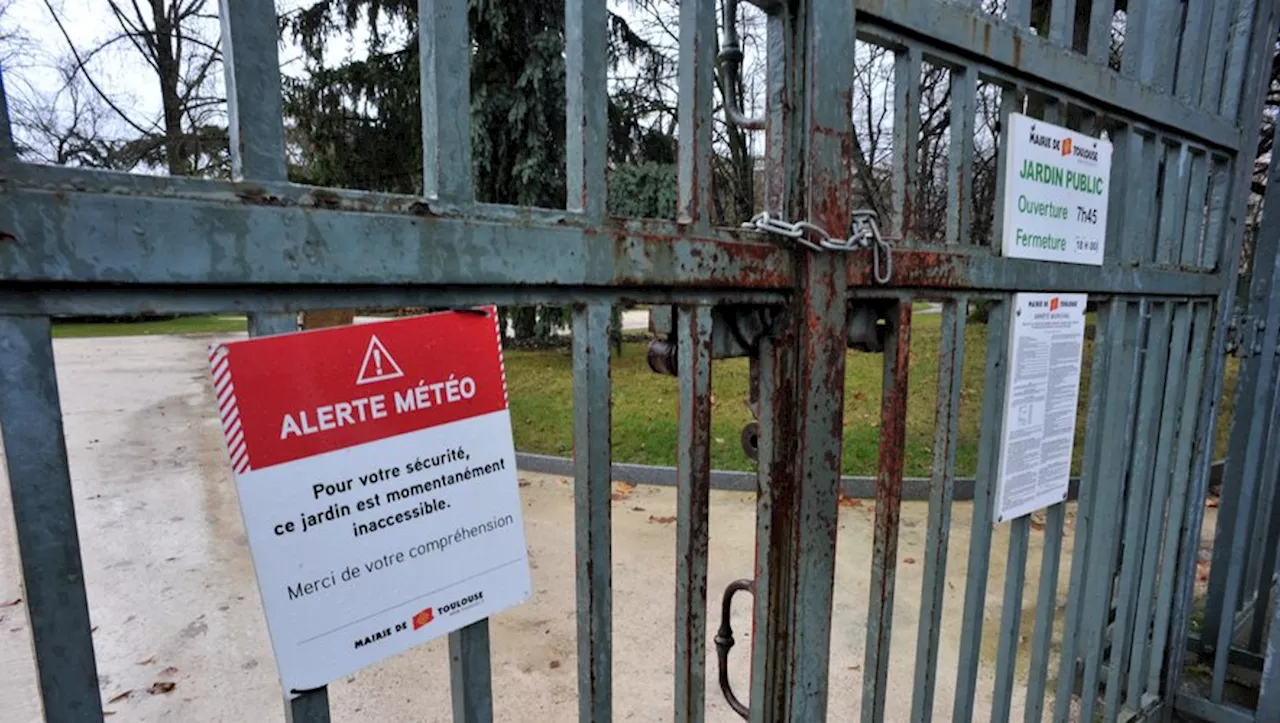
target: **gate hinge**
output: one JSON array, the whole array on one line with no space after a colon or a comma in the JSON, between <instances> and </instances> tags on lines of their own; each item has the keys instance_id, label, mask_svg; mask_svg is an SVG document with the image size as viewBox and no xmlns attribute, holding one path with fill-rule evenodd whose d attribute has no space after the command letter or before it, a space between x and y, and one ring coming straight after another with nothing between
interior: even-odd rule
<instances>
[{"instance_id":1,"label":"gate hinge","mask_svg":"<svg viewBox=\"0 0 1280 723\"><path fill-rule=\"evenodd\" d=\"M1263 353L1263 340L1266 324L1265 319L1249 315L1242 315L1233 319L1228 326L1226 341L1225 352L1241 359Z\"/></svg>"}]
</instances>

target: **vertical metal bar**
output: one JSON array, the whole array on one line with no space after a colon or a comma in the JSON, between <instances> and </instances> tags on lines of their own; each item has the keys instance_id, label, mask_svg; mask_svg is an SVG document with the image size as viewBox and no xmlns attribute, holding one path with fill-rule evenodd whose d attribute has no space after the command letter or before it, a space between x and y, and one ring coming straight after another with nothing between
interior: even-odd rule
<instances>
[{"instance_id":1,"label":"vertical metal bar","mask_svg":"<svg viewBox=\"0 0 1280 723\"><path fill-rule=\"evenodd\" d=\"M1158 437L1155 454L1154 483L1151 502L1148 508L1139 587L1135 604L1134 643L1130 650L1126 705L1135 711L1142 707L1143 683L1146 677L1151 635L1149 631L1155 602L1159 555L1163 540L1176 540L1176 530L1165 535L1169 494L1174 482L1171 464L1175 456L1175 438L1184 404L1184 389L1188 382L1186 371L1192 312L1190 303L1177 303L1173 310L1170 348Z\"/></svg>"},{"instance_id":2,"label":"vertical metal bar","mask_svg":"<svg viewBox=\"0 0 1280 723\"><path fill-rule=\"evenodd\" d=\"M1255 719L1259 721L1275 720L1280 719L1280 605L1276 605L1270 616L1269 634L1266 645L1264 662ZM1259 609L1258 615L1267 615L1267 609Z\"/></svg>"},{"instance_id":3,"label":"vertical metal bar","mask_svg":"<svg viewBox=\"0 0 1280 723\"><path fill-rule=\"evenodd\" d=\"M247 0L243 2L220 0L220 8L232 167L233 178L266 181L287 181L283 121L283 106L278 54L277 17L273 0ZM296 330L296 315L285 319L280 315L264 315L249 313L250 334L278 333ZM293 326L287 329L281 326L287 322ZM327 702L324 707L327 721ZM308 709L320 707L311 704Z\"/></svg>"},{"instance_id":4,"label":"vertical metal bar","mask_svg":"<svg viewBox=\"0 0 1280 723\"><path fill-rule=\"evenodd\" d=\"M579 717L580 723L606 723L612 719L612 672L611 633L612 628L611 527L611 430L610 327L612 308L608 302L594 302L574 309L573 350L576 586L577 590Z\"/></svg>"},{"instance_id":5,"label":"vertical metal bar","mask_svg":"<svg viewBox=\"0 0 1280 723\"><path fill-rule=\"evenodd\" d=\"M1148 524L1154 471L1165 389L1170 380L1168 373L1170 335L1172 330L1173 310L1169 303L1161 303L1152 315L1145 347L1145 361L1132 446L1128 490L1124 503L1124 530L1120 565L1115 586L1114 621L1110 637L1104 719L1116 720L1131 637L1145 634L1145 630L1137 630L1132 624L1136 614L1135 607L1144 604L1137 594L1142 581L1139 577Z\"/></svg>"},{"instance_id":6,"label":"vertical metal bar","mask_svg":"<svg viewBox=\"0 0 1280 723\"><path fill-rule=\"evenodd\" d=\"M1087 46L1087 56L1093 62L1104 66L1108 64L1110 52L1110 34L1114 10L1114 0L1093 0L1091 7L1089 31Z\"/></svg>"},{"instance_id":7,"label":"vertical metal bar","mask_svg":"<svg viewBox=\"0 0 1280 723\"><path fill-rule=\"evenodd\" d=\"M267 336L298 331L298 318L296 314L290 313L256 313L249 316L249 334L253 337Z\"/></svg>"},{"instance_id":8,"label":"vertical metal bar","mask_svg":"<svg viewBox=\"0 0 1280 723\"><path fill-rule=\"evenodd\" d=\"M1066 502L1051 506L1048 510L1045 525L1040 578L1038 586L1036 618L1032 635L1032 647L1028 670L1028 678L1024 717L1025 723L1040 723L1047 698L1046 687L1055 613L1057 608L1057 589L1065 525Z\"/></svg>"},{"instance_id":9,"label":"vertical metal bar","mask_svg":"<svg viewBox=\"0 0 1280 723\"><path fill-rule=\"evenodd\" d=\"M52 723L103 719L76 518L56 377L49 317L0 316L0 431L3 441L36 670L46 721Z\"/></svg>"},{"instance_id":10,"label":"vertical metal bar","mask_svg":"<svg viewBox=\"0 0 1280 723\"><path fill-rule=\"evenodd\" d=\"M1156 182L1149 182L1126 184L1128 190L1132 190L1135 185L1138 189L1137 194L1132 194L1136 205L1129 207L1138 218L1132 229L1132 233L1120 234L1122 244L1126 244L1132 252L1131 258L1142 265L1154 261L1160 209ZM1164 143L1157 137L1142 136L1141 147L1141 171L1135 170L1135 176L1147 179L1156 179L1160 173L1160 166L1165 153Z\"/></svg>"},{"instance_id":11,"label":"vertical metal bar","mask_svg":"<svg viewBox=\"0 0 1280 723\"><path fill-rule=\"evenodd\" d=\"M330 712L327 687L322 687L313 691L308 691L295 698L286 701L285 719L287 723L327 723L330 719Z\"/></svg>"},{"instance_id":12,"label":"vertical metal bar","mask_svg":"<svg viewBox=\"0 0 1280 723\"><path fill-rule=\"evenodd\" d=\"M984 613L992 531L993 500L998 464L999 441L1002 434L1010 317L1010 296L1006 294L993 304L988 319L986 361L978 466L975 485L968 568L970 572L966 586L957 681L952 720L969 721L974 719L974 698L981 651L981 636Z\"/></svg>"},{"instance_id":13,"label":"vertical metal bar","mask_svg":"<svg viewBox=\"0 0 1280 723\"><path fill-rule=\"evenodd\" d=\"M701 229L709 228L711 219L711 181L710 158L712 154L712 112L716 43L716 0L681 0L679 21L680 43L678 112L679 118L678 221Z\"/></svg>"},{"instance_id":14,"label":"vertical metal bar","mask_svg":"<svg viewBox=\"0 0 1280 723\"><path fill-rule=\"evenodd\" d=\"M1031 18L1031 0L1008 0L1005 13L1005 21L1021 28L1025 28L1029 26Z\"/></svg>"},{"instance_id":15,"label":"vertical metal bar","mask_svg":"<svg viewBox=\"0 0 1280 723\"><path fill-rule=\"evenodd\" d=\"M330 716L327 688L322 687L294 695L290 693L285 695L285 705L286 721L290 723L328 723ZM249 333L251 337L260 337L294 332L298 330L298 315L291 313L255 313L249 315Z\"/></svg>"},{"instance_id":16,"label":"vertical metal bar","mask_svg":"<svg viewBox=\"0 0 1280 723\"><path fill-rule=\"evenodd\" d=\"M1021 623L1023 588L1025 578L1030 530L1030 515L1026 515L1011 521L1009 542L997 650L997 663L991 715L990 720L994 722L1005 723L1009 720Z\"/></svg>"},{"instance_id":17,"label":"vertical metal bar","mask_svg":"<svg viewBox=\"0 0 1280 723\"><path fill-rule=\"evenodd\" d=\"M899 299L893 312L884 357L875 520L862 697L862 720L879 722L884 719L885 703L889 692L887 683L890 658L899 525L903 480L908 388L908 371L911 341L912 305L909 299Z\"/></svg>"},{"instance_id":18,"label":"vertical metal bar","mask_svg":"<svg viewBox=\"0 0 1280 723\"><path fill-rule=\"evenodd\" d=\"M786 570L774 563L775 558L792 555L793 540L786 528L788 499L796 493L796 438L794 432L796 407L794 330L789 326L760 341L760 365L758 483L755 571L750 706L752 723L770 723L761 710L774 695L773 682L783 674L776 669L788 663L781 655L788 629L786 619L780 614Z\"/></svg>"},{"instance_id":19,"label":"vertical metal bar","mask_svg":"<svg viewBox=\"0 0 1280 723\"><path fill-rule=\"evenodd\" d=\"M1277 481L1280 477L1280 451L1274 443L1269 442L1263 464L1261 478L1267 503L1259 506L1259 521L1253 546L1254 553L1250 557L1246 580L1253 585L1252 590L1256 596L1247 646L1249 650L1261 652L1266 632L1267 612L1270 608L1272 583L1280 540L1280 501L1277 497ZM1275 431L1280 425L1280 395L1273 398L1271 429Z\"/></svg>"},{"instance_id":20,"label":"vertical metal bar","mask_svg":"<svg viewBox=\"0 0 1280 723\"><path fill-rule=\"evenodd\" d=\"M751 719L755 723L825 720L833 585L843 402L845 292L828 255L806 254L802 259L803 294L797 294L789 333L765 347L770 357L762 359L761 463L761 501L758 509L757 556Z\"/></svg>"},{"instance_id":21,"label":"vertical metal bar","mask_svg":"<svg viewBox=\"0 0 1280 723\"><path fill-rule=\"evenodd\" d=\"M1253 584L1265 582L1265 587L1270 589L1270 572L1261 577L1260 572L1264 557L1273 551L1262 548L1269 531L1272 505L1274 501L1277 462L1280 462L1276 444L1267 444L1258 470L1256 500L1249 514L1251 524L1244 555L1245 569L1241 582L1241 603L1245 604L1264 592ZM1280 389L1272 393L1265 439L1272 440L1280 424ZM1265 608L1260 612L1251 615L1254 627L1261 625L1267 616ZM1278 381L1274 378L1270 382L1274 386ZM1278 371L1273 367L1272 375Z\"/></svg>"},{"instance_id":22,"label":"vertical metal bar","mask_svg":"<svg viewBox=\"0 0 1280 723\"><path fill-rule=\"evenodd\" d=\"M1155 610L1155 619L1146 690L1148 694L1158 694L1166 652L1165 647L1170 637L1171 618L1175 627L1178 623L1173 607L1181 539L1185 533L1181 524L1192 494L1188 492L1192 479L1192 467L1196 450L1202 447L1200 433L1207 395L1203 395L1206 368L1210 368L1208 356L1211 340L1215 339L1212 308L1209 304L1199 304L1193 311L1192 349L1189 355L1190 363L1179 426L1165 546L1162 555L1159 590ZM1185 647L1185 634L1180 630L1173 633L1167 674L1175 681L1181 664L1178 658ZM1189 563L1193 573L1198 555L1198 529L1197 544L1189 554Z\"/></svg>"},{"instance_id":23,"label":"vertical metal bar","mask_svg":"<svg viewBox=\"0 0 1280 723\"><path fill-rule=\"evenodd\" d=\"M1006 166L1008 161L1009 125L1009 115L1014 112L1020 110L1024 94L1019 88L1005 88L1001 90L1000 119L1000 132L998 140L995 198L995 206L993 213L992 235L989 241L991 248L1001 249L1004 230L1004 207Z\"/></svg>"},{"instance_id":24,"label":"vertical metal bar","mask_svg":"<svg viewBox=\"0 0 1280 723\"><path fill-rule=\"evenodd\" d=\"M1178 37L1183 2L1165 2L1161 0L1150 0L1145 9L1147 17L1141 45L1143 55L1139 77L1140 81L1162 94L1172 93L1177 57L1177 43L1170 40Z\"/></svg>"},{"instance_id":25,"label":"vertical metal bar","mask_svg":"<svg viewBox=\"0 0 1280 723\"><path fill-rule=\"evenodd\" d=\"M492 689L490 663L490 640L488 618L465 627L447 636L450 661L450 682L454 723L487 723L492 720Z\"/></svg>"},{"instance_id":26,"label":"vertical metal bar","mask_svg":"<svg viewBox=\"0 0 1280 723\"><path fill-rule=\"evenodd\" d=\"M1093 720L1100 666L1104 654L1116 559L1116 546L1119 542L1120 509L1126 494L1126 469L1132 456L1133 418L1137 406L1142 357L1141 350L1146 331L1147 301L1127 305L1124 341L1120 356L1109 365L1108 387L1114 394L1128 391L1127 404L1110 404L1103 418L1104 431L1100 483L1103 487L1090 531L1092 541L1082 609L1081 650L1085 652L1081 692L1080 720Z\"/></svg>"},{"instance_id":27,"label":"vertical metal bar","mask_svg":"<svg viewBox=\"0 0 1280 723\"><path fill-rule=\"evenodd\" d=\"M232 170L233 178L271 181L287 179L283 125L281 80L278 56L277 19L274 0L220 0L220 13Z\"/></svg>"},{"instance_id":28,"label":"vertical metal bar","mask_svg":"<svg viewBox=\"0 0 1280 723\"><path fill-rule=\"evenodd\" d=\"M1246 72L1255 61L1253 57L1258 50L1250 51L1251 46L1256 48L1256 38L1251 38L1258 33L1254 23L1256 11L1259 7L1266 7L1271 4L1260 5L1261 0L1237 0L1234 6L1234 14L1229 22L1231 26L1226 55L1226 62L1219 109L1220 115L1232 120L1236 119L1243 98L1246 92ZM1266 26L1263 22L1258 26Z\"/></svg>"},{"instance_id":29,"label":"vertical metal bar","mask_svg":"<svg viewBox=\"0 0 1280 723\"><path fill-rule=\"evenodd\" d=\"M1200 98L1195 99L1195 105L1216 114L1219 110L1222 93L1227 53L1223 52L1227 45L1231 25L1230 21L1234 13L1235 0L1215 0L1212 4L1212 15L1209 25L1207 44L1208 51L1205 56Z\"/></svg>"},{"instance_id":30,"label":"vertical metal bar","mask_svg":"<svg viewBox=\"0 0 1280 723\"><path fill-rule=\"evenodd\" d=\"M606 3L600 0L566 0L565 51L567 113L566 117L567 199L568 210L582 213L590 222L603 219L606 203L605 158L608 138L607 133L608 12Z\"/></svg>"},{"instance_id":31,"label":"vertical metal bar","mask_svg":"<svg viewBox=\"0 0 1280 723\"><path fill-rule=\"evenodd\" d=\"M1088 525L1092 518L1092 503L1096 496L1102 428L1101 417L1108 397L1106 383L1110 359L1115 343L1110 328L1110 314L1098 313L1095 328L1093 354L1089 369L1090 382L1082 472L1077 505L1077 522L1070 583L1070 590L1082 590L1088 554ZM1046 524L1046 538L1029 674L1027 704L1025 715L1027 723L1040 723L1047 696L1046 687L1054 617L1057 608L1056 589L1067 502L1051 508ZM1076 644L1081 598L1077 595L1069 595L1062 646L1064 661L1070 658L1074 669L1075 651L1066 649Z\"/></svg>"},{"instance_id":32,"label":"vertical metal bar","mask_svg":"<svg viewBox=\"0 0 1280 723\"><path fill-rule=\"evenodd\" d=\"M1190 107L1198 104L1207 69L1206 64L1207 43L1212 26L1212 6L1219 3L1208 0L1187 0L1182 27L1181 40L1175 88L1179 100Z\"/></svg>"},{"instance_id":33,"label":"vertical metal bar","mask_svg":"<svg viewBox=\"0 0 1280 723\"><path fill-rule=\"evenodd\" d=\"M1187 207L1187 193L1190 176L1190 156L1186 144L1181 144L1176 151L1170 146L1165 146L1165 164L1155 262L1159 265L1167 266L1176 264L1176 253L1180 250Z\"/></svg>"},{"instance_id":34,"label":"vertical metal bar","mask_svg":"<svg viewBox=\"0 0 1280 723\"><path fill-rule=\"evenodd\" d=\"M1129 173L1142 177L1144 167L1144 156L1148 144L1144 136L1131 126L1126 126L1116 132L1114 140L1114 156L1119 163L1113 163L1112 192L1116 192L1116 183ZM1141 258L1139 241L1142 237L1141 233L1119 234L1116 257L1124 264L1136 265ZM1147 187L1154 185L1150 183L1122 183L1122 187L1119 191L1125 209L1138 209L1144 195L1154 191Z\"/></svg>"},{"instance_id":35,"label":"vertical metal bar","mask_svg":"<svg viewBox=\"0 0 1280 723\"><path fill-rule=\"evenodd\" d=\"M767 374L792 373L769 381L770 397L761 399L772 428L761 436L770 443L760 450L762 502L771 518L764 537L757 537L756 635L753 639L752 721L759 723L799 723L826 719L843 410L847 289L842 258L798 250L797 281L781 349L773 343ZM849 149L855 144L847 100L852 92L855 43L853 5L844 0L801 0L785 7L770 18L770 99L778 104L769 111L768 174L790 217L804 217L828 229L848 228L852 201ZM768 582L760 589L760 572ZM791 411L775 409L785 402Z\"/></svg>"},{"instance_id":36,"label":"vertical metal bar","mask_svg":"<svg viewBox=\"0 0 1280 723\"><path fill-rule=\"evenodd\" d=\"M928 520L915 671L915 686L910 720L914 723L927 723L932 720L937 676L939 640L943 617L949 537L954 486L961 393L963 380L965 329L968 297L960 297L943 303L936 400L935 423Z\"/></svg>"},{"instance_id":37,"label":"vertical metal bar","mask_svg":"<svg viewBox=\"0 0 1280 723\"><path fill-rule=\"evenodd\" d=\"M1114 149L1114 157L1120 163L1113 163L1107 192L1109 208L1128 209L1140 192L1137 187L1148 185L1144 183L1128 183L1127 179L1135 175L1137 166L1141 161L1143 138L1130 126L1121 126L1111 132ZM1108 237L1118 242L1107 243L1104 249L1104 260L1110 262L1133 263L1136 239L1141 235L1137 233L1117 233L1123 220L1123 213L1108 216Z\"/></svg>"},{"instance_id":38,"label":"vertical metal bar","mask_svg":"<svg viewBox=\"0 0 1280 723\"><path fill-rule=\"evenodd\" d=\"M475 200L472 172L471 139L470 63L471 47L467 16L468 6L466 0L418 0L422 126L423 160L423 195L448 203L466 206ZM451 694L455 721L488 721L493 719L489 621L484 619L449 634Z\"/></svg>"},{"instance_id":39,"label":"vertical metal bar","mask_svg":"<svg viewBox=\"0 0 1280 723\"><path fill-rule=\"evenodd\" d=\"M1097 545L1093 543L1099 507L1107 503L1109 486L1104 484L1104 447L1110 447L1104 427L1114 413L1112 405L1108 403L1113 394L1113 375L1116 369L1125 367L1121 355L1125 339L1126 303L1114 299L1098 312L1094 356L1090 372L1090 402L1087 416L1083 471L1078 501L1068 598L1066 609L1053 717L1054 721L1068 721L1075 684L1077 661L1082 649L1087 652L1090 648L1082 643L1083 611L1088 573Z\"/></svg>"},{"instance_id":40,"label":"vertical metal bar","mask_svg":"<svg viewBox=\"0 0 1280 723\"><path fill-rule=\"evenodd\" d=\"M917 160L920 131L920 84L922 59L920 51L915 45L908 45L906 49L895 53L894 76L894 139L892 152L894 220L890 235L905 240L912 229L918 201Z\"/></svg>"},{"instance_id":41,"label":"vertical metal bar","mask_svg":"<svg viewBox=\"0 0 1280 723\"><path fill-rule=\"evenodd\" d=\"M973 203L972 188L973 184L974 130L976 110L977 76L976 68L960 67L950 70L950 101L951 105L950 128L951 137L948 157L951 181L948 185L948 207L946 233L946 244L968 244L971 239Z\"/></svg>"},{"instance_id":42,"label":"vertical metal bar","mask_svg":"<svg viewBox=\"0 0 1280 723\"><path fill-rule=\"evenodd\" d=\"M465 204L474 200L472 173L470 70L471 43L467 19L468 3L464 0L418 0L422 136L424 178L423 195L452 203Z\"/></svg>"},{"instance_id":43,"label":"vertical metal bar","mask_svg":"<svg viewBox=\"0 0 1280 723\"><path fill-rule=\"evenodd\" d=\"M1206 197L1209 179L1209 159L1207 153L1192 151L1191 156L1190 174L1182 239L1178 263L1184 266L1198 266L1203 254L1204 234L1207 218Z\"/></svg>"},{"instance_id":44,"label":"vertical metal bar","mask_svg":"<svg viewBox=\"0 0 1280 723\"><path fill-rule=\"evenodd\" d=\"M1052 42L1060 46L1071 47L1073 40L1077 0L1055 0L1051 5L1050 31L1049 35ZM1130 2L1144 2L1147 0L1130 0Z\"/></svg>"},{"instance_id":45,"label":"vertical metal bar","mask_svg":"<svg viewBox=\"0 0 1280 723\"><path fill-rule=\"evenodd\" d=\"M13 137L9 110L7 102L7 95L4 84L3 69L0 67L0 162L9 161L16 158L16 147Z\"/></svg>"},{"instance_id":46,"label":"vertical metal bar","mask_svg":"<svg viewBox=\"0 0 1280 723\"><path fill-rule=\"evenodd\" d=\"M1226 235L1228 227L1227 216L1231 187L1231 162L1224 158L1215 156L1211 160L1211 169L1207 201L1207 217L1200 268L1213 269L1217 267L1221 252L1228 240Z\"/></svg>"},{"instance_id":47,"label":"vertical metal bar","mask_svg":"<svg viewBox=\"0 0 1280 723\"><path fill-rule=\"evenodd\" d=\"M677 477L677 514L675 648L675 722L696 723L705 719L705 690L708 530L710 476L711 373L712 320L710 306L679 307L677 311L677 366L679 378Z\"/></svg>"},{"instance_id":48,"label":"vertical metal bar","mask_svg":"<svg viewBox=\"0 0 1280 723\"><path fill-rule=\"evenodd\" d=\"M1132 79L1142 79L1144 70L1143 66L1147 59L1146 54L1150 8L1150 4L1160 0L1129 0L1126 16L1124 41L1121 51L1121 76Z\"/></svg>"}]
</instances>

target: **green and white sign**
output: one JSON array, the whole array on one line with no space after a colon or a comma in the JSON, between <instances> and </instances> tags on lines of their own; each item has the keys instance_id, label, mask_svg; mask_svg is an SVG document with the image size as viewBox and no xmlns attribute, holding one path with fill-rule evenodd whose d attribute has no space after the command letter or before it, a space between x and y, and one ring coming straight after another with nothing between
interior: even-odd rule
<instances>
[{"instance_id":1,"label":"green and white sign","mask_svg":"<svg viewBox=\"0 0 1280 723\"><path fill-rule=\"evenodd\" d=\"M1093 265L1101 265L1105 246L1112 149L1112 143L1017 113L1009 116L1008 158L1005 169L1002 253L1008 257Z\"/></svg>"}]
</instances>

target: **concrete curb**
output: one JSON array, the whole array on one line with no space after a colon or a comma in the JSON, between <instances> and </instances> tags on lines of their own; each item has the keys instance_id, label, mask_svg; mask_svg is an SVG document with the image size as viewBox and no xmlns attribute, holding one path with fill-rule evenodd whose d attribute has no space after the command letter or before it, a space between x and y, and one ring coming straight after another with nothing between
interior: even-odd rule
<instances>
[{"instance_id":1,"label":"concrete curb","mask_svg":"<svg viewBox=\"0 0 1280 723\"><path fill-rule=\"evenodd\" d=\"M614 481L648 485L675 486L675 467L616 463L611 466ZM524 471L565 476L573 476L573 460L569 458L525 453L517 453L517 467ZM713 470L711 474L711 489L746 492L757 490L756 474L752 472ZM842 491L846 497L856 499L874 499L876 495L875 478L847 476L842 478ZM926 478L905 478L903 488L903 500L925 501L929 500L930 480ZM955 481L954 500L971 501L974 495L975 479L958 477ZM1211 484L1220 484L1223 462L1217 462L1211 468ZM1067 498L1073 500L1078 497L1079 477L1072 477Z\"/></svg>"},{"instance_id":2,"label":"concrete curb","mask_svg":"<svg viewBox=\"0 0 1280 723\"><path fill-rule=\"evenodd\" d=\"M614 481L648 485L675 486L675 467L615 463L612 467ZM517 453L517 467L525 471L566 476L573 476L573 461L569 458L535 454ZM754 492L757 488L756 474L752 472L713 470L711 474L711 488L720 490ZM876 495L876 483L875 478L849 476L842 478L842 491L846 497L857 499L874 499ZM903 487L903 500L929 500L930 480L926 478L906 478ZM974 479L956 479L954 494L955 500L973 500ZM1073 477L1069 493L1070 500L1075 498L1079 480Z\"/></svg>"}]
</instances>

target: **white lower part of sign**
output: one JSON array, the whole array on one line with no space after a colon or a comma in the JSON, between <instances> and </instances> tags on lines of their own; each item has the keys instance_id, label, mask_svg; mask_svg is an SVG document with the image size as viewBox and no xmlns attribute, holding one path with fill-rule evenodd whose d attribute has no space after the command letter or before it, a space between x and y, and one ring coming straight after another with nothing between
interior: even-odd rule
<instances>
[{"instance_id":1,"label":"white lower part of sign","mask_svg":"<svg viewBox=\"0 0 1280 723\"><path fill-rule=\"evenodd\" d=\"M996 523L1005 522L1067 499L1082 363L1087 295L1079 294L1016 293L1010 325L1006 396L1000 445L995 512Z\"/></svg>"},{"instance_id":2,"label":"white lower part of sign","mask_svg":"<svg viewBox=\"0 0 1280 723\"><path fill-rule=\"evenodd\" d=\"M501 411L238 475L240 500L279 671L286 691L315 688L414 646L456 630L529 599L531 587L509 412Z\"/></svg>"}]
</instances>

